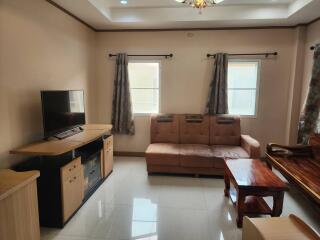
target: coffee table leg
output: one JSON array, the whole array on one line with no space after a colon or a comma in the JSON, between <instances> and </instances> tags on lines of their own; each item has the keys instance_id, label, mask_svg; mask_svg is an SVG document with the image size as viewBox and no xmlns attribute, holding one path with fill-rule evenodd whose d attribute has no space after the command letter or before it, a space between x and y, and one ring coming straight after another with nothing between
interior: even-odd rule
<instances>
[{"instance_id":1,"label":"coffee table leg","mask_svg":"<svg viewBox=\"0 0 320 240\"><path fill-rule=\"evenodd\" d=\"M244 195L240 189L238 190L237 201L237 225L240 229L242 226L244 213L245 201L245 193Z\"/></svg>"},{"instance_id":2,"label":"coffee table leg","mask_svg":"<svg viewBox=\"0 0 320 240\"><path fill-rule=\"evenodd\" d=\"M279 217L281 215L283 207L284 193L285 192L277 192L273 197L273 202L272 217Z\"/></svg>"},{"instance_id":3,"label":"coffee table leg","mask_svg":"<svg viewBox=\"0 0 320 240\"><path fill-rule=\"evenodd\" d=\"M226 197L229 197L230 193L230 181L229 177L225 171L224 177L225 185L224 193Z\"/></svg>"}]
</instances>

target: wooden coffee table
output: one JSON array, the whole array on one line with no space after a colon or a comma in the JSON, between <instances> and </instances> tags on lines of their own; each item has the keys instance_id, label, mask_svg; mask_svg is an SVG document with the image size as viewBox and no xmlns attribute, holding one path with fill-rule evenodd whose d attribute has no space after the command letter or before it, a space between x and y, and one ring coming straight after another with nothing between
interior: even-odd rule
<instances>
[{"instance_id":1,"label":"wooden coffee table","mask_svg":"<svg viewBox=\"0 0 320 240\"><path fill-rule=\"evenodd\" d=\"M225 196L229 197L237 209L237 226L242 228L243 215L262 215L281 216L283 205L284 192L287 188L284 182L278 177L258 159L225 159ZM272 210L267 204L263 198L267 196L273 196L273 205Z\"/></svg>"}]
</instances>

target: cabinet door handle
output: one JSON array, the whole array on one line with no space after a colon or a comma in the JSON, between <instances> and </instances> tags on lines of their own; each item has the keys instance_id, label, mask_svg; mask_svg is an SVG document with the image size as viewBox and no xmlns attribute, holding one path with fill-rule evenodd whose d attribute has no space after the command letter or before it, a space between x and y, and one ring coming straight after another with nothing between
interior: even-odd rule
<instances>
[{"instance_id":1,"label":"cabinet door handle","mask_svg":"<svg viewBox=\"0 0 320 240\"><path fill-rule=\"evenodd\" d=\"M77 165L73 165L73 167L69 168L69 170L70 172L77 167Z\"/></svg>"},{"instance_id":2,"label":"cabinet door handle","mask_svg":"<svg viewBox=\"0 0 320 240\"><path fill-rule=\"evenodd\" d=\"M77 178L75 175L73 178L69 180L69 183L75 182L73 181L76 180Z\"/></svg>"}]
</instances>

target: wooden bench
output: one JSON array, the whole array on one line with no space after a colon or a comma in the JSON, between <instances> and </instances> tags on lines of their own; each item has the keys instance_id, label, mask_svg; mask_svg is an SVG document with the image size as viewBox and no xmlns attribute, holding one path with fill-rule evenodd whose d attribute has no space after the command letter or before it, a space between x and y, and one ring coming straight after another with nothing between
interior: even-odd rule
<instances>
[{"instance_id":1,"label":"wooden bench","mask_svg":"<svg viewBox=\"0 0 320 240\"><path fill-rule=\"evenodd\" d=\"M275 144L269 144L267 147L266 159L269 167L275 167L285 177L291 182L298 186L313 202L315 202L318 207L320 207L320 162L319 158L314 156L314 152L313 147L309 146L303 146L291 147L283 146Z\"/></svg>"}]
</instances>

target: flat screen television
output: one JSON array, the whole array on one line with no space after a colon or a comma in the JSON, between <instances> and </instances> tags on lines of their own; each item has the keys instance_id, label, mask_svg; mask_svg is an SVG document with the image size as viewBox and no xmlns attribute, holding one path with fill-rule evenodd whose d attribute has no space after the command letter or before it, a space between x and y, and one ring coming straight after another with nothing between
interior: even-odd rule
<instances>
[{"instance_id":1,"label":"flat screen television","mask_svg":"<svg viewBox=\"0 0 320 240\"><path fill-rule=\"evenodd\" d=\"M71 90L69 91L41 91L42 109L43 121L44 133L44 137L47 138L54 136L58 134L81 126L85 124L85 115L84 96L84 92L81 90Z\"/></svg>"}]
</instances>

